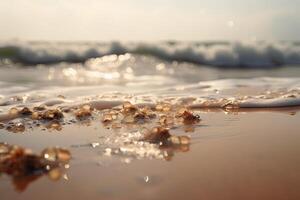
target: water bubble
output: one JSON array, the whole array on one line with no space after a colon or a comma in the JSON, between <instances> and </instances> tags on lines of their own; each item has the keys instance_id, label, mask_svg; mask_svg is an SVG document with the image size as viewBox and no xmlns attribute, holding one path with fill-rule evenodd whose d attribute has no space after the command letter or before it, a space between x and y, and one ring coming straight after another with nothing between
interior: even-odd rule
<instances>
[{"instance_id":1,"label":"water bubble","mask_svg":"<svg viewBox=\"0 0 300 200\"><path fill-rule=\"evenodd\" d=\"M69 179L68 175L66 174L63 175L64 180L68 181Z\"/></svg>"},{"instance_id":2,"label":"water bubble","mask_svg":"<svg viewBox=\"0 0 300 200\"><path fill-rule=\"evenodd\" d=\"M150 177L149 176L145 176L144 179L145 183L148 183L150 181Z\"/></svg>"},{"instance_id":3,"label":"water bubble","mask_svg":"<svg viewBox=\"0 0 300 200\"><path fill-rule=\"evenodd\" d=\"M94 148L95 148L100 145L100 143L94 142L90 144L92 145L91 146Z\"/></svg>"},{"instance_id":4,"label":"water bubble","mask_svg":"<svg viewBox=\"0 0 300 200\"><path fill-rule=\"evenodd\" d=\"M113 155L112 154L112 149L110 148L106 148L104 152L104 155L109 156Z\"/></svg>"},{"instance_id":5,"label":"water bubble","mask_svg":"<svg viewBox=\"0 0 300 200\"><path fill-rule=\"evenodd\" d=\"M67 162L71 159L71 155L69 151L65 149L59 148L46 148L46 149L42 151L42 157L49 161L55 162L56 161L63 162Z\"/></svg>"}]
</instances>

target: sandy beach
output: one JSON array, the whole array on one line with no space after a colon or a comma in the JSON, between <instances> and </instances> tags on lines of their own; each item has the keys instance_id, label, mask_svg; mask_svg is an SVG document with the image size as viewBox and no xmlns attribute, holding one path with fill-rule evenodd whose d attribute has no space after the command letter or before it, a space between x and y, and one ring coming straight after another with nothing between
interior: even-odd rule
<instances>
[{"instance_id":1,"label":"sandy beach","mask_svg":"<svg viewBox=\"0 0 300 200\"><path fill-rule=\"evenodd\" d=\"M12 180L12 177L2 174L0 181L2 186L1 195L4 199L95 199L176 199L180 198L197 199L296 199L300 198L299 187L300 175L298 170L300 166L299 153L299 108L261 109L252 110L246 109L233 112L225 112L219 109L211 110L193 110L200 115L202 120L200 124L192 127L181 126L170 131L173 135L186 135L192 137L189 145L177 148L172 147L168 150L169 154L168 158L158 159L145 157L144 159L123 155L104 155L101 138L117 134L118 130L107 129L99 120L93 120L87 124L74 124L63 126L60 131L48 129L42 132L38 129L28 130L21 133L11 133L1 128L1 139L10 144L14 144L26 147L38 152L46 146L58 146L68 148L72 154L70 168L65 170L57 180L51 180L47 174L28 182L22 190L18 189L18 185L22 180Z\"/></svg>"}]
</instances>

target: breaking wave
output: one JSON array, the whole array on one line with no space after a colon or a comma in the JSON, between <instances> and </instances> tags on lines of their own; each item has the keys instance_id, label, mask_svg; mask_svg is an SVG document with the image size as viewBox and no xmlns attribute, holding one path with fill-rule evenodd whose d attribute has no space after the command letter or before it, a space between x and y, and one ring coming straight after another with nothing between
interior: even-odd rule
<instances>
[{"instance_id":1,"label":"breaking wave","mask_svg":"<svg viewBox=\"0 0 300 200\"><path fill-rule=\"evenodd\" d=\"M118 42L102 43L70 43L62 42L58 43L50 42L7 42L0 44L0 59L2 63L7 62L15 62L28 65L43 64L50 64L62 62L84 62L91 58L100 57L112 54L123 54L127 53L144 55L157 57L157 58L170 61L187 62L204 65L223 67L245 67L243 68L273 67L285 65L300 65L300 43L294 42L279 42L275 43L259 42L255 43L227 42L195 42L191 43L183 42L140 43L122 43Z\"/></svg>"}]
</instances>

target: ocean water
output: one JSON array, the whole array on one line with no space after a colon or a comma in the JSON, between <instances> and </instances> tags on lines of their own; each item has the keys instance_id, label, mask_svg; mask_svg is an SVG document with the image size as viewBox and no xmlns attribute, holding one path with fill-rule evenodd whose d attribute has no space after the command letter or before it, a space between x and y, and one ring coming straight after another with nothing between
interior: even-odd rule
<instances>
[{"instance_id":1,"label":"ocean water","mask_svg":"<svg viewBox=\"0 0 300 200\"><path fill-rule=\"evenodd\" d=\"M175 104L183 104L193 107L225 107L229 105L236 107L275 107L296 106L300 105L300 62L300 43L294 42L278 42L274 43L260 42L249 44L238 42L171 42L149 43L125 43L115 42L107 43L79 42L75 43L59 42L37 42L11 41L0 43L0 108L2 112L14 106L21 106L25 104L71 104L90 101L130 101L134 103L154 103L162 101L168 101Z\"/></svg>"}]
</instances>

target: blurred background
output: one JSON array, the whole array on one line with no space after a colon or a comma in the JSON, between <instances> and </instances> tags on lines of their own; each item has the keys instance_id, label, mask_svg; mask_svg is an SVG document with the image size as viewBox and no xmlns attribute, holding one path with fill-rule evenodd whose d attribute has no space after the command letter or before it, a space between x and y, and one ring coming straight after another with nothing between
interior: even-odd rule
<instances>
[{"instance_id":1,"label":"blurred background","mask_svg":"<svg viewBox=\"0 0 300 200\"><path fill-rule=\"evenodd\" d=\"M0 76L2 95L23 92L30 92L42 89L50 91L49 86L55 87L100 85L102 90L124 90L124 86L131 91L142 90L150 90L163 87L178 86L210 80L267 77L300 77L300 23L299 0L263 0L259 1L239 0L211 0L207 1L193 0L112 0L108 1L100 0L11 0L0 2Z\"/></svg>"},{"instance_id":2,"label":"blurred background","mask_svg":"<svg viewBox=\"0 0 300 200\"><path fill-rule=\"evenodd\" d=\"M170 40L190 41L209 40L270 41L276 40L293 41L300 39L299 0L263 0L259 1L239 0L211 0L207 1L197 0L125 0L71 0L12 0L0 2L0 22L1 26L0 39L5 40L15 39L28 40L93 41L106 41L110 40L127 41L147 41Z\"/></svg>"}]
</instances>

